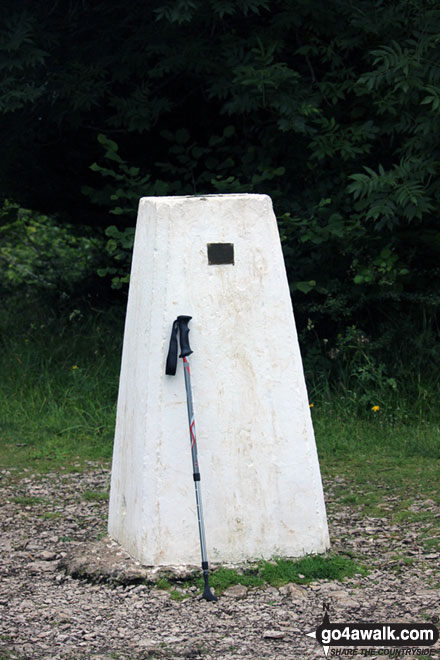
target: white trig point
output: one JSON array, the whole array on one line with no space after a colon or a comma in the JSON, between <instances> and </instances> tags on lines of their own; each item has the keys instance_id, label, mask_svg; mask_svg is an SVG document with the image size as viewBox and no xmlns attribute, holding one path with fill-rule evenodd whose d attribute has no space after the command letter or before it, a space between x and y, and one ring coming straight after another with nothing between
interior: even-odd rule
<instances>
[{"instance_id":1,"label":"white trig point","mask_svg":"<svg viewBox=\"0 0 440 660\"><path fill-rule=\"evenodd\" d=\"M329 545L324 499L309 406L288 285L276 221L269 196L252 193L181 197L148 197L140 199L129 292L118 400L109 515L109 535L139 562L149 566L199 564L200 551L182 360L178 360L176 376L164 375L172 322L180 315L191 315L190 332L192 386L207 549L210 562L234 562L278 556L292 557L325 551Z\"/></svg>"}]
</instances>

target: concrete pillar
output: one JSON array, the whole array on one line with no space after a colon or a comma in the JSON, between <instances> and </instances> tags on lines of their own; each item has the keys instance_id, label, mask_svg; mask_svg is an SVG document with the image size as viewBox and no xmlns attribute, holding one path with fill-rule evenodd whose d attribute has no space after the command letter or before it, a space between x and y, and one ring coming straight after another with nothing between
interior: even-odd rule
<instances>
[{"instance_id":1,"label":"concrete pillar","mask_svg":"<svg viewBox=\"0 0 440 660\"><path fill-rule=\"evenodd\" d=\"M128 301L118 401L110 501L109 532L134 558L147 565L199 564L200 555L182 359L174 377L164 373L172 322L179 315L190 315L191 372L208 555L210 562L234 562L272 556L296 556L325 550L329 544L324 501L308 401L288 285L275 216L269 196L252 194L232 194L194 197L148 197L140 200Z\"/></svg>"}]
</instances>

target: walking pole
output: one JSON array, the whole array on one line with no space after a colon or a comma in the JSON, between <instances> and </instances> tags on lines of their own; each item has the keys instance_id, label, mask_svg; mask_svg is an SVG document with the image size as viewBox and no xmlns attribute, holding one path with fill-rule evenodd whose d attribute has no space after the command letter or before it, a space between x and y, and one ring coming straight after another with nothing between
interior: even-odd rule
<instances>
[{"instance_id":1,"label":"walking pole","mask_svg":"<svg viewBox=\"0 0 440 660\"><path fill-rule=\"evenodd\" d=\"M190 347L188 338L189 332L188 324L192 317L188 316L179 316L173 324L166 369L166 373L170 375L175 375L175 362L177 362L177 328L179 331L180 347L181 351L179 357L183 358L186 394L193 470L193 476L195 488L198 523L202 562L202 567L204 582L204 587L202 598L208 601L218 601L217 597L212 593L209 585L208 562L207 555L203 512L200 483L200 474L198 460L196 435L192 396L190 372L190 367L188 358L193 352Z\"/></svg>"}]
</instances>

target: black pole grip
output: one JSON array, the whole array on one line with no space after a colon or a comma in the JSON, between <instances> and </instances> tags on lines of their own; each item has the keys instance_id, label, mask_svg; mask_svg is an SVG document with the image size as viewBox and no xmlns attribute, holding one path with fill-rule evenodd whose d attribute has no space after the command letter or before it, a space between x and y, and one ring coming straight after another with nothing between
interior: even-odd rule
<instances>
[{"instance_id":1,"label":"black pole grip","mask_svg":"<svg viewBox=\"0 0 440 660\"><path fill-rule=\"evenodd\" d=\"M180 338L180 345L181 351L179 357L183 358L188 356L193 352L189 344L189 333L190 331L188 325L192 317L190 316L178 316L177 320L179 324Z\"/></svg>"}]
</instances>

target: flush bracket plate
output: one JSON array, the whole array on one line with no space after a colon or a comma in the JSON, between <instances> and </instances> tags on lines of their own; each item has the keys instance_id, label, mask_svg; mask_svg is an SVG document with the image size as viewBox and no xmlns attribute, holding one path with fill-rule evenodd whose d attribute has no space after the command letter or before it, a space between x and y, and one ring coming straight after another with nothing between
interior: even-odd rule
<instances>
[{"instance_id":1,"label":"flush bracket plate","mask_svg":"<svg viewBox=\"0 0 440 660\"><path fill-rule=\"evenodd\" d=\"M234 243L208 243L207 246L208 264L213 265L230 264L234 265Z\"/></svg>"}]
</instances>

